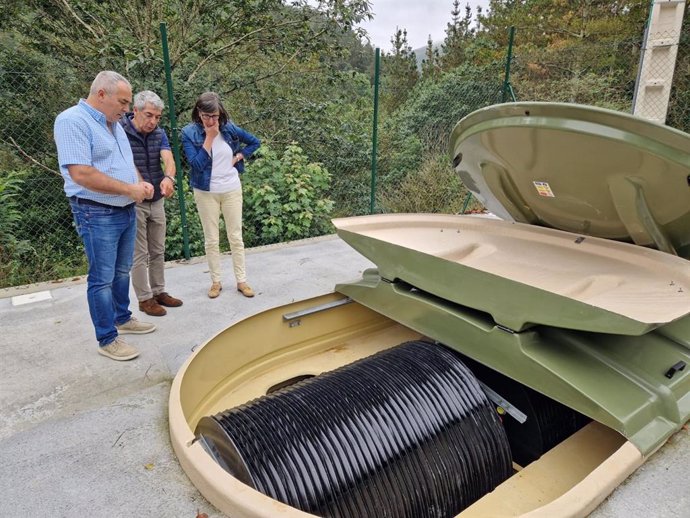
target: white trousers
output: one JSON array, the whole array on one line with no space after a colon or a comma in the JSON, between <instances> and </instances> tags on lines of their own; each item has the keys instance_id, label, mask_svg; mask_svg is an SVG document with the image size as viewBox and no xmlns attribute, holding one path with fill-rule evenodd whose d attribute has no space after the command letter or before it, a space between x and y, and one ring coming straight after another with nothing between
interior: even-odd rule
<instances>
[{"instance_id":1,"label":"white trousers","mask_svg":"<svg viewBox=\"0 0 690 518\"><path fill-rule=\"evenodd\" d=\"M205 246L205 251L209 268L212 282L221 282L221 268L219 242L219 229L220 215L223 215L226 228L228 241L231 249L234 273L237 283L246 282L245 258L242 231L242 205L243 201L241 189L236 190L225 193L215 193L194 189L194 195L204 234Z\"/></svg>"}]
</instances>

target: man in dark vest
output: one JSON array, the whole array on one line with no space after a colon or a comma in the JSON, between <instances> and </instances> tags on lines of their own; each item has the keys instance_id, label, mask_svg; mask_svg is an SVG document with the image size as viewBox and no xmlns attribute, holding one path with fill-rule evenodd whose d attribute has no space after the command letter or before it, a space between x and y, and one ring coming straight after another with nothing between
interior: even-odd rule
<instances>
[{"instance_id":1,"label":"man in dark vest","mask_svg":"<svg viewBox=\"0 0 690 518\"><path fill-rule=\"evenodd\" d=\"M135 164L143 180L154 185L154 194L152 198L136 204L137 232L131 278L135 293L139 302L139 310L151 316L164 316L167 310L162 306L177 307L182 305L182 301L169 295L165 290L164 265L166 222L164 199L169 197L174 193L176 168L168 139L164 130L158 126L164 105L160 97L152 91L142 91L134 96L133 107L134 111L123 116L121 123L129 140L132 150Z\"/></svg>"}]
</instances>

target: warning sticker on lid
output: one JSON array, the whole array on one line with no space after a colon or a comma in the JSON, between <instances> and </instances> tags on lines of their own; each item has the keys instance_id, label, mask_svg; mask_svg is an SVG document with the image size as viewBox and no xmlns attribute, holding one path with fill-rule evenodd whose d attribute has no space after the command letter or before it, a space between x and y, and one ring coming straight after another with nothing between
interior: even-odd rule
<instances>
[{"instance_id":1,"label":"warning sticker on lid","mask_svg":"<svg viewBox=\"0 0 690 518\"><path fill-rule=\"evenodd\" d=\"M549 197L555 197L555 196L550 186L547 182L533 181L533 185L536 187L537 192L540 196Z\"/></svg>"}]
</instances>

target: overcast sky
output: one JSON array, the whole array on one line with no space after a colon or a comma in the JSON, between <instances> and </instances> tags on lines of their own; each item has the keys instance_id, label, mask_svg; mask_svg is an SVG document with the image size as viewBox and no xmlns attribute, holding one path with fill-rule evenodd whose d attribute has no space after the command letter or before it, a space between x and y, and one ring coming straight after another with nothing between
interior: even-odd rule
<instances>
[{"instance_id":1,"label":"overcast sky","mask_svg":"<svg viewBox=\"0 0 690 518\"><path fill-rule=\"evenodd\" d=\"M426 46L429 34L435 43L442 43L445 37L445 29L451 18L451 11L453 7L453 0L371 0L374 20L361 25L368 33L373 47L380 47L382 51L389 52L392 47L390 41L394 34L397 27L406 29L408 42L413 49ZM467 3L472 7L473 13L476 13L476 6L480 4L484 10L488 4L488 0L461 0L462 15L464 16L464 7Z\"/></svg>"}]
</instances>

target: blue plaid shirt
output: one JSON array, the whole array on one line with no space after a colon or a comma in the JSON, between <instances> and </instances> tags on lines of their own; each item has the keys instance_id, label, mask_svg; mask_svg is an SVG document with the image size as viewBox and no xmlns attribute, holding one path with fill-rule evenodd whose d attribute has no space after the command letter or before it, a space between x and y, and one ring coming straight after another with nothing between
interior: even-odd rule
<instances>
[{"instance_id":1,"label":"blue plaid shirt","mask_svg":"<svg viewBox=\"0 0 690 518\"><path fill-rule=\"evenodd\" d=\"M89 165L115 179L132 184L139 181L128 139L121 125L117 122L110 124L112 134L108 129L108 125L105 115L91 106L81 99L78 104L64 111L57 116L54 126L54 137L57 147L59 165L64 181L64 190L68 197L75 196L115 206L124 206L133 202L128 196L100 193L87 189L74 182L68 172L67 165Z\"/></svg>"}]
</instances>

